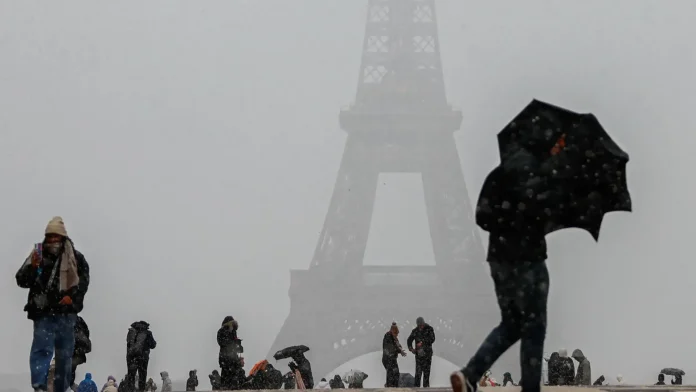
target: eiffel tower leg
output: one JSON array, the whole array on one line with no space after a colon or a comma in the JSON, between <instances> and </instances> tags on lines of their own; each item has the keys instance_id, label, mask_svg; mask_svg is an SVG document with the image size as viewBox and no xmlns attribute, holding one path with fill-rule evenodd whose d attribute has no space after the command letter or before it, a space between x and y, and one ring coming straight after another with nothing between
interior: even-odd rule
<instances>
[{"instance_id":1,"label":"eiffel tower leg","mask_svg":"<svg viewBox=\"0 0 696 392\"><path fill-rule=\"evenodd\" d=\"M369 145L364 139L357 136L350 135L347 140L340 168L323 229L318 242L310 268L319 267L322 263L336 271L361 267L366 249L376 194L378 177L377 160L378 147Z\"/></svg>"}]
</instances>

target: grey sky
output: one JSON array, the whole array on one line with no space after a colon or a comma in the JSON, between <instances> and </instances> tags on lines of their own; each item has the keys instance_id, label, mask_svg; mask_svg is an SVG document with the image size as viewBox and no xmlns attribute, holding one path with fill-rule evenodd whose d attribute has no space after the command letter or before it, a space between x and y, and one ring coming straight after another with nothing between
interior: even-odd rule
<instances>
[{"instance_id":1,"label":"grey sky","mask_svg":"<svg viewBox=\"0 0 696 392\"><path fill-rule=\"evenodd\" d=\"M308 268L329 201L346 136L338 129L338 110L354 100L367 2L354 0L151 2L42 2L1 0L0 5L0 175L3 197L0 235L2 332L0 366L4 373L27 373L31 326L22 311L27 292L16 287L13 275L53 215L62 215L77 246L89 260L93 277L83 316L91 327L94 350L84 368L99 377L125 373L125 333L132 320L149 320L159 344L149 364L153 374L165 369L175 378L184 378L190 368L199 368L202 380L217 363L216 330L225 314L239 318L249 364L264 357L288 312L289 268ZM693 122L696 58L692 42L694 1L592 0L565 2L546 0L468 2L442 0L437 2L442 54L450 102L464 110L464 124L456 139L471 198L475 200L486 173L498 163L495 134L533 97L595 114L630 156L629 179L635 213L608 215L598 245L585 233L569 231L549 236L549 264L552 275L548 350L582 348L592 363L594 375L604 374L611 382L619 372L630 382L650 382L662 366L677 366L696 372L692 364L694 290L689 288L696 266L692 260L693 180ZM433 263L418 177L384 176L376 208L368 251L369 263L397 264L402 257L419 255L425 264ZM383 369L375 367L371 381L381 384Z\"/></svg>"}]
</instances>

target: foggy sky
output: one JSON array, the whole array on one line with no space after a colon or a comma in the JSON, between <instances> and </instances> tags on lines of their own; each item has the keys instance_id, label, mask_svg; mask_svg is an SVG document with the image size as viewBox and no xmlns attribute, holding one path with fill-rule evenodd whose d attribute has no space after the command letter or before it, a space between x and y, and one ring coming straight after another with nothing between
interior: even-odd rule
<instances>
[{"instance_id":1,"label":"foggy sky","mask_svg":"<svg viewBox=\"0 0 696 392\"><path fill-rule=\"evenodd\" d=\"M307 268L326 214L346 136L338 128L338 110L354 100L364 32L366 1L351 0L146 2L42 2L1 0L0 5L0 175L2 191L0 236L2 332L0 336L0 373L27 373L32 324L22 311L27 292L17 287L13 276L53 215L63 215L70 235L90 263L92 278L83 315L91 329L94 350L79 372L91 371L97 380L125 373L125 337L129 323L142 319L149 321L158 343L149 363L152 376L167 369L174 378L185 378L189 369L198 368L202 386L217 363L216 329L228 313L239 320L248 365L264 358L289 311L289 268ZM694 1L592 0L565 2L546 0L468 2L443 0L436 2L448 99L464 112L464 123L456 139L471 199L475 201L486 173L499 162L495 134L534 97L596 116L631 157L628 178L635 212L607 215L597 245L587 233L570 230L548 236L551 274L550 319L546 351L581 348L592 362L593 378L603 373L611 383L620 372L628 383L652 383L661 367L674 366L693 372L694 323L693 254L693 165L696 55L693 44ZM433 264L419 176L383 175L380 181L366 264ZM366 385L382 385L384 369L364 358L346 366L374 366ZM506 369L518 378L520 369Z\"/></svg>"}]
</instances>

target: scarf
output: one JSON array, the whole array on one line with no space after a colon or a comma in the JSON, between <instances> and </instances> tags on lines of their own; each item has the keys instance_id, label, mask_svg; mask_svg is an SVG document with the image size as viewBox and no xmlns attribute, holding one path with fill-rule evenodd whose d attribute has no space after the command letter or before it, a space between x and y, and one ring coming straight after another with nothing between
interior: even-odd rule
<instances>
[{"instance_id":1,"label":"scarf","mask_svg":"<svg viewBox=\"0 0 696 392\"><path fill-rule=\"evenodd\" d=\"M58 277L59 281L59 291L63 293L75 287L79 284L80 280L77 269L77 262L75 256L75 252L71 239L65 239L63 251L59 257L58 263L59 267L55 269L55 264L51 274L47 287L51 287L56 276L56 272L59 271ZM34 251L33 251L25 261L25 266L31 265L31 259Z\"/></svg>"}]
</instances>

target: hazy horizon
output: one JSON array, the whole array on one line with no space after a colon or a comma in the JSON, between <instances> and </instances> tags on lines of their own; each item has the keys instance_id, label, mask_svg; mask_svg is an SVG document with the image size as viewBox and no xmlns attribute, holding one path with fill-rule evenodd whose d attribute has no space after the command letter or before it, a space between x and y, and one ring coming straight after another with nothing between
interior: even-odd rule
<instances>
[{"instance_id":1,"label":"hazy horizon","mask_svg":"<svg viewBox=\"0 0 696 392\"><path fill-rule=\"evenodd\" d=\"M91 284L82 314L91 329L93 351L78 369L78 379L89 370L98 382L125 373L125 338L128 326L136 320L148 320L158 343L148 369L155 380L163 369L175 379L185 379L190 369L198 369L202 386L217 363L216 331L226 314L239 319L248 367L265 357L289 310L289 270L308 268L326 214L346 138L338 125L338 111L354 101L364 33L367 1L310 0L286 2L240 0L196 2L136 1L51 3L0 0L0 162L3 193L0 251L3 281L0 297L4 333L0 335L0 373L27 373L32 331L23 309L27 292L15 286L15 273L53 215L63 215L69 233L91 266ZM693 320L688 311L696 302L688 287L696 268L690 251L694 184L688 145L696 145L693 121L696 57L691 40L696 2L625 0L556 3L549 0L480 3L440 0L436 1L443 66L449 103L463 110L464 122L455 137L471 201L475 201L486 174L499 162L495 134L534 97L596 116L629 156L628 179L635 212L607 215L598 244L587 233L571 230L549 235L550 298L547 352L581 347L591 362L593 379L603 373L610 384L620 372L628 383L653 383L661 367L682 367L690 384ZM434 264L419 175L383 174L380 180L365 264ZM339 370L358 368L370 374L366 385L384 385L384 370L371 354L342 365ZM455 366L436 359L433 378ZM508 370L517 381L520 369L493 369L498 379ZM412 362L401 362L401 372L413 372Z\"/></svg>"}]
</instances>

